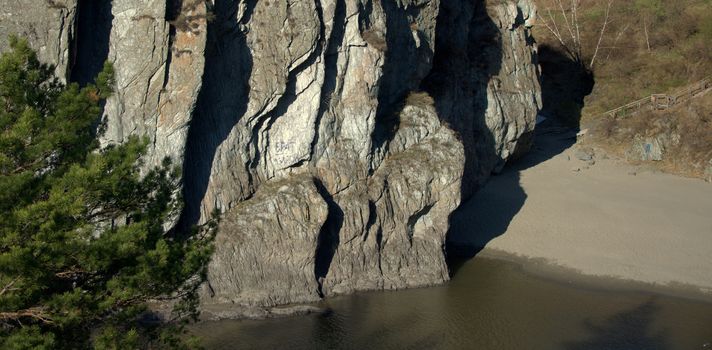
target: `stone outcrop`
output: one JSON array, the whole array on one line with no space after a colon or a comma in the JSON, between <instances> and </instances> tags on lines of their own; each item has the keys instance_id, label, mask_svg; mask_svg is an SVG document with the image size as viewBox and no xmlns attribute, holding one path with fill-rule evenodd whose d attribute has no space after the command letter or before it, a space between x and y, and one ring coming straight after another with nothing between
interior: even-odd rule
<instances>
[{"instance_id":1,"label":"stone outcrop","mask_svg":"<svg viewBox=\"0 0 712 350\"><path fill-rule=\"evenodd\" d=\"M113 17L109 39L109 51L108 58L114 65L117 83L116 92L106 103L104 115L106 130L101 139L102 144L121 143L132 135L144 135L150 137L148 164L158 165L164 157L171 157L179 166L184 158L188 127L202 82L202 73L205 61L204 54L206 38L207 12L206 2L193 0L180 2L161 0L113 0L111 4Z\"/></svg>"},{"instance_id":2,"label":"stone outcrop","mask_svg":"<svg viewBox=\"0 0 712 350\"><path fill-rule=\"evenodd\" d=\"M541 98L536 51L529 29L536 16L536 9L531 1L485 1L452 0L441 2L435 66L427 82L429 89L436 99L440 118L448 122L458 131L467 152L463 182L463 195L469 197L475 189L484 182L492 171L499 172L507 160L520 154L528 149L531 143L536 114L541 103Z\"/></svg>"},{"instance_id":3,"label":"stone outcrop","mask_svg":"<svg viewBox=\"0 0 712 350\"><path fill-rule=\"evenodd\" d=\"M16 35L27 39L38 54L39 59L44 62L56 65L55 74L65 82L69 77L68 73L73 53L69 51L75 36L75 21L77 6L77 0L40 0L32 1L0 0L0 48L7 48L9 35Z\"/></svg>"},{"instance_id":4,"label":"stone outcrop","mask_svg":"<svg viewBox=\"0 0 712 350\"><path fill-rule=\"evenodd\" d=\"M314 277L315 255L319 233L328 216L328 206L318 191L313 179L308 176L297 176L267 184L250 199L241 203L231 210L232 215L226 216L221 225L221 234L216 237L215 244L217 248L210 264L210 271L223 271L212 274L207 287L212 303L237 303L250 305L269 306L289 303L317 301L319 297L317 281ZM229 265L236 268L223 269Z\"/></svg>"},{"instance_id":5,"label":"stone outcrop","mask_svg":"<svg viewBox=\"0 0 712 350\"><path fill-rule=\"evenodd\" d=\"M13 12L12 21L0 20L0 29L7 31L34 23L39 34L29 39L34 47L45 49L42 58L57 65L58 72L79 82L87 81L103 56L115 64L118 90L105 106L103 144L121 142L131 135L147 135L150 140L149 165L169 156L183 166L184 213L177 228L205 222L214 210L224 213L202 298L204 304L264 307L317 300L322 297L362 290L393 289L439 284L449 279L445 248L450 213L495 171L529 147L540 98L535 45L529 33L536 11L530 0L382 0L114 0L103 5L64 0L65 7L57 7L45 4L46 18L62 18L62 25ZM96 16L82 16L82 11L96 11Z\"/></svg>"},{"instance_id":6,"label":"stone outcrop","mask_svg":"<svg viewBox=\"0 0 712 350\"><path fill-rule=\"evenodd\" d=\"M636 135L632 141L630 148L626 153L626 156L630 159L644 161L661 161L664 159L666 147L672 145L676 140L679 144L679 134L676 138L670 137L671 135L662 134L654 137L644 137L640 135Z\"/></svg>"}]
</instances>

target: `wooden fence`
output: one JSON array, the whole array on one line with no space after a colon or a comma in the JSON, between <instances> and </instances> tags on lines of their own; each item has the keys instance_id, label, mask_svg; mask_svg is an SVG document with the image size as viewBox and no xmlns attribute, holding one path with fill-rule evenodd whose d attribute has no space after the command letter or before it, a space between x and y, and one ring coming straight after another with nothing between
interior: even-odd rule
<instances>
[{"instance_id":1,"label":"wooden fence","mask_svg":"<svg viewBox=\"0 0 712 350\"><path fill-rule=\"evenodd\" d=\"M654 94L601 114L601 116L607 116L613 118L618 118L627 117L635 114L644 109L655 110L664 110L690 99L712 89L712 76L689 85L685 88L671 94Z\"/></svg>"}]
</instances>

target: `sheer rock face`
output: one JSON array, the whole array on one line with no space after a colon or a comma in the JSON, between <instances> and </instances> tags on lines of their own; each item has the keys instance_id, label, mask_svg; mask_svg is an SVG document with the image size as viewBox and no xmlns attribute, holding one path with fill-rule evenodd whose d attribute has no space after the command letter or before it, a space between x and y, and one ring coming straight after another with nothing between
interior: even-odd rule
<instances>
[{"instance_id":1,"label":"sheer rock face","mask_svg":"<svg viewBox=\"0 0 712 350\"><path fill-rule=\"evenodd\" d=\"M92 24L106 29L106 57L116 66L117 92L105 105L103 144L122 142L131 134L150 137L149 165L167 156L183 166L184 211L180 226L205 222L214 209L224 212L203 294L204 304L230 303L257 308L306 301L359 290L394 289L443 283L448 277L444 246L450 213L508 159L527 149L540 99L535 47L528 30L537 12L530 0L485 1L459 0L141 0L115 0L94 10L108 13L104 24ZM64 76L87 76L96 64L80 64L68 75L69 42L74 27L26 16L17 10L11 21L1 20L0 29L31 23L42 28L30 43L49 52L41 57L56 64ZM63 9L48 7L46 18L61 18L81 29L85 20L72 15L88 8L86 0ZM88 55L80 34L77 57L102 57L101 53Z\"/></svg>"},{"instance_id":2,"label":"sheer rock face","mask_svg":"<svg viewBox=\"0 0 712 350\"><path fill-rule=\"evenodd\" d=\"M201 84L205 59L204 55L207 21L205 3L198 1L183 1L182 7L165 0L112 0L112 18L108 60L113 62L116 73L116 92L106 103L104 114L106 130L101 139L103 145L122 142L132 135L149 136L150 142L147 164L158 165L164 157L169 157L181 164L184 157L188 126ZM175 19L173 28L169 23L170 19Z\"/></svg>"},{"instance_id":3,"label":"sheer rock face","mask_svg":"<svg viewBox=\"0 0 712 350\"><path fill-rule=\"evenodd\" d=\"M27 39L38 54L39 59L44 62L56 65L55 74L63 80L68 79L68 70L72 61L70 50L74 36L74 24L77 6L77 0L0 0L0 48L4 50L8 45L8 37L13 34Z\"/></svg>"},{"instance_id":4,"label":"sheer rock face","mask_svg":"<svg viewBox=\"0 0 712 350\"><path fill-rule=\"evenodd\" d=\"M440 118L448 122L460 135L466 150L465 172L463 178L462 194L468 198L476 188L484 182L492 171L499 172L509 158L515 157L529 148L536 115L541 104L541 96L536 51L529 29L536 15L536 9L531 1L501 2L497 5L461 0L442 1L438 31L435 64L428 81L429 90L433 91Z\"/></svg>"}]
</instances>

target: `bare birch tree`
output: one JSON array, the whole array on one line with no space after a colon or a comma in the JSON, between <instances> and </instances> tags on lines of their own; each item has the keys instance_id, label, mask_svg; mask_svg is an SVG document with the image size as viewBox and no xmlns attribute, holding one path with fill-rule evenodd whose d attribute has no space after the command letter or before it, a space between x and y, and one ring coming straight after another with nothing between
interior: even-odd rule
<instances>
[{"instance_id":1,"label":"bare birch tree","mask_svg":"<svg viewBox=\"0 0 712 350\"><path fill-rule=\"evenodd\" d=\"M591 59L588 63L584 62L584 44L582 43L581 28L582 24L579 18L579 13L581 0L571 0L569 5L565 5L563 0L553 0L545 10L545 15L540 16L540 21L557 41L569 57L587 70L592 70L596 62L605 35L611 21L611 8L615 0L607 0L606 8L604 18L601 24L597 42L591 55Z\"/></svg>"}]
</instances>

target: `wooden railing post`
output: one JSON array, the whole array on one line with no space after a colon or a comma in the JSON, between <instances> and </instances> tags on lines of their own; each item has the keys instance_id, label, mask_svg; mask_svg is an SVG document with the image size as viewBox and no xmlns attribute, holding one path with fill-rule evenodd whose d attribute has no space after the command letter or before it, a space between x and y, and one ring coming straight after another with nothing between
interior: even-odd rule
<instances>
[{"instance_id":1,"label":"wooden railing post","mask_svg":"<svg viewBox=\"0 0 712 350\"><path fill-rule=\"evenodd\" d=\"M616 118L620 116L626 116L634 114L641 110L645 106L650 104L652 110L663 110L671 107L681 102L688 100L705 91L712 88L712 77L708 77L704 79L689 85L685 88L678 91L670 95L664 94L654 94L642 99L630 103L603 113L599 116L607 115L612 118ZM660 102L664 99L664 104Z\"/></svg>"}]
</instances>

